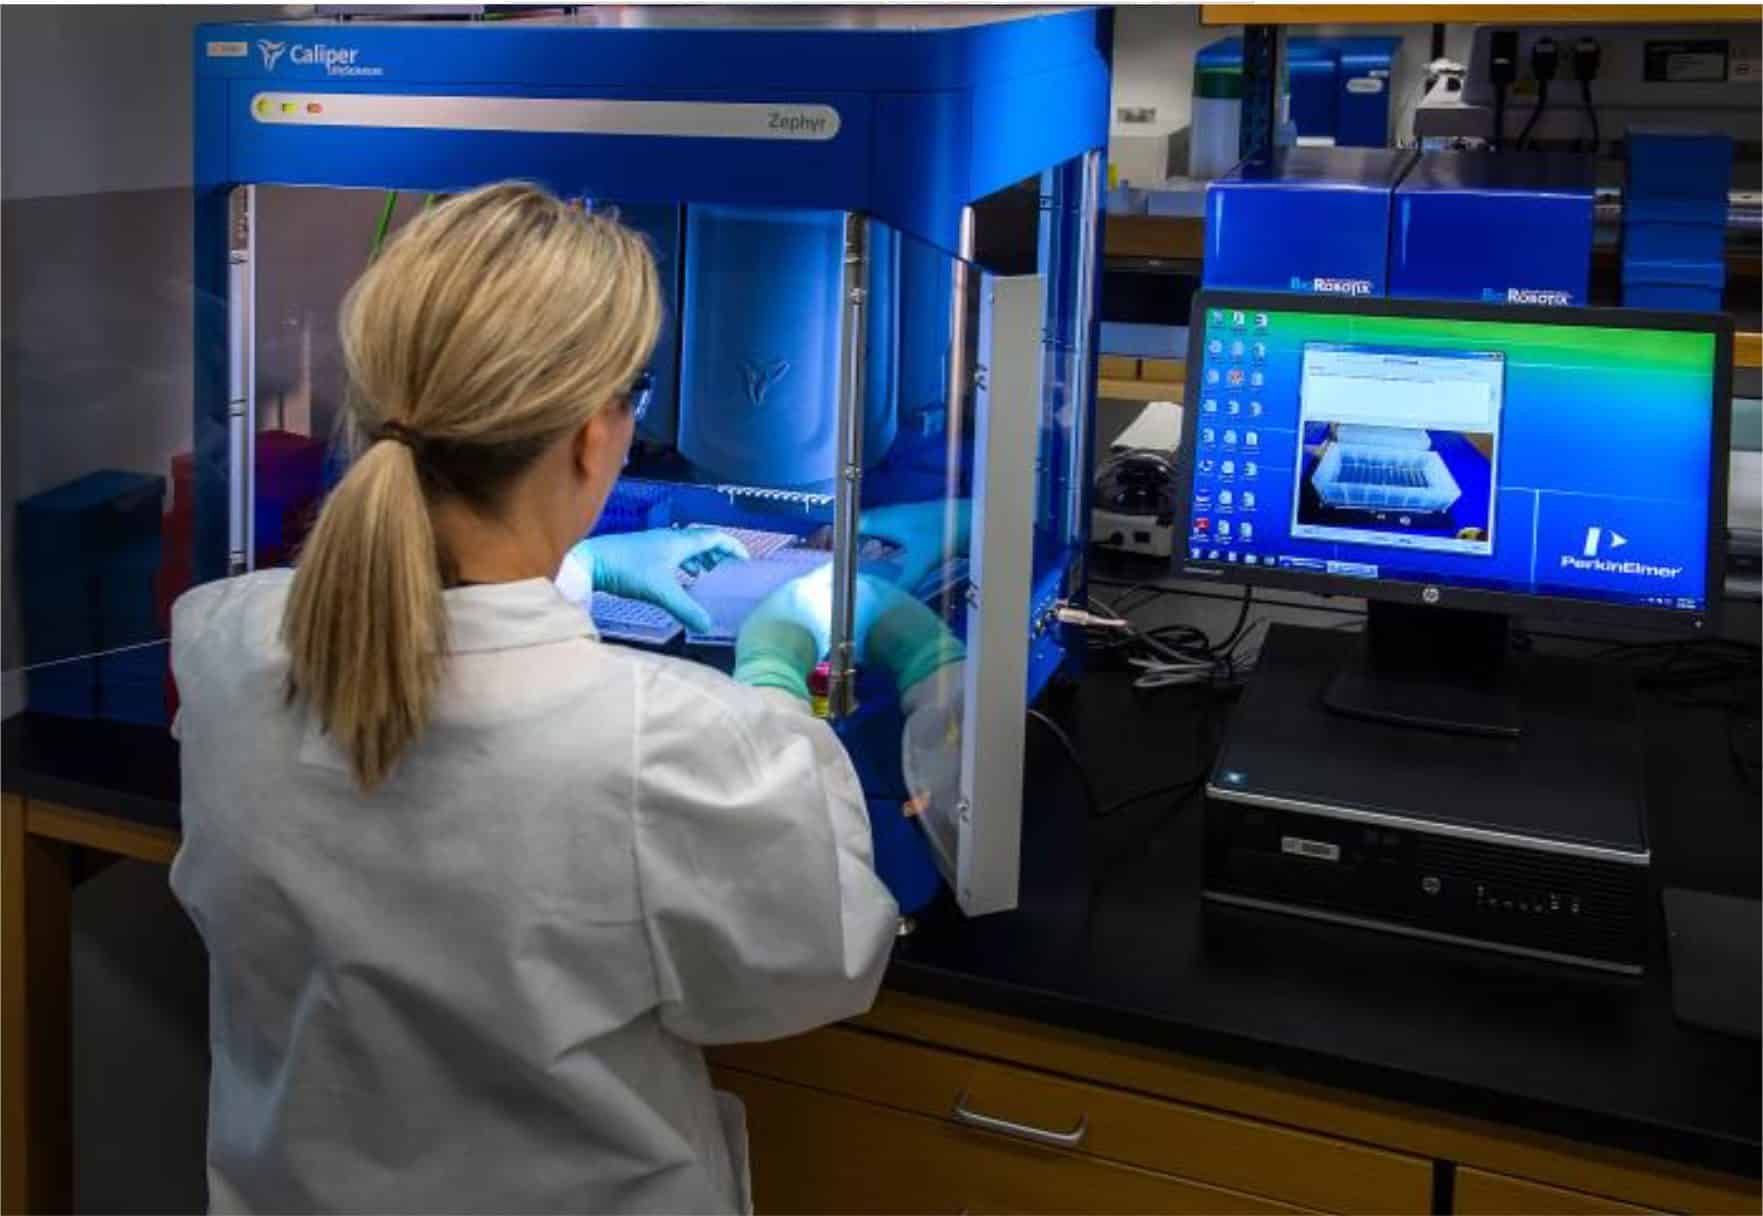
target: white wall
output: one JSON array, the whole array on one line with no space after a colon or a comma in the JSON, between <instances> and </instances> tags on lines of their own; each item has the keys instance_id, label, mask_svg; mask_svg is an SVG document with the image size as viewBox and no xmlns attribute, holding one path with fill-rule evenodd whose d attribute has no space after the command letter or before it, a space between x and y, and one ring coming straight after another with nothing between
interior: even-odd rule
<instances>
[{"instance_id":1,"label":"white wall","mask_svg":"<svg viewBox=\"0 0 1763 1216\"><path fill-rule=\"evenodd\" d=\"M280 12L275 6L150 6L7 5L0 12L0 113L4 113L4 141L0 145L0 198L13 199L187 186L190 182L191 31L199 22L271 18Z\"/></svg>"}]
</instances>

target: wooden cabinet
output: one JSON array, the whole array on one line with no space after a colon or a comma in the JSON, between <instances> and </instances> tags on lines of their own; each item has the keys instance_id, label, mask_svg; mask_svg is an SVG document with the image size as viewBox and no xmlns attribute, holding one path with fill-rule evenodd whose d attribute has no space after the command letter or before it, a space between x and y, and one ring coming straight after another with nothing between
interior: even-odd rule
<instances>
[{"instance_id":1,"label":"wooden cabinet","mask_svg":"<svg viewBox=\"0 0 1763 1216\"><path fill-rule=\"evenodd\" d=\"M718 1084L746 1100L756 1205L760 1213L807 1212L1453 1212L1471 1215L1758 1211L1757 1182L1391 1102L939 1002L884 991L875 1009L859 1021L776 1043L723 1047L710 1053Z\"/></svg>"},{"instance_id":2,"label":"wooden cabinet","mask_svg":"<svg viewBox=\"0 0 1763 1216\"><path fill-rule=\"evenodd\" d=\"M1591 1194L1542 1184L1467 1167L1458 1167L1455 1176L1453 1212L1466 1216L1591 1216L1598 1214L1644 1213L1650 1210Z\"/></svg>"},{"instance_id":3,"label":"wooden cabinet","mask_svg":"<svg viewBox=\"0 0 1763 1216\"><path fill-rule=\"evenodd\" d=\"M1298 1208L1348 1212L1418 1212L1430 1207L1432 1163L1418 1158L1003 1063L844 1028L832 1028L794 1040L719 1051L718 1062L744 1072L803 1084L919 1116L964 1143L983 1130L986 1144L1001 1139L1031 1154L1058 1149L1071 1159L1111 1163Z\"/></svg>"},{"instance_id":4,"label":"wooden cabinet","mask_svg":"<svg viewBox=\"0 0 1763 1216\"><path fill-rule=\"evenodd\" d=\"M717 1070L717 1084L742 1098L747 1110L755 1207L761 1213L1216 1213L1287 1213L1305 1210L1238 1192L1066 1151L730 1069Z\"/></svg>"}]
</instances>

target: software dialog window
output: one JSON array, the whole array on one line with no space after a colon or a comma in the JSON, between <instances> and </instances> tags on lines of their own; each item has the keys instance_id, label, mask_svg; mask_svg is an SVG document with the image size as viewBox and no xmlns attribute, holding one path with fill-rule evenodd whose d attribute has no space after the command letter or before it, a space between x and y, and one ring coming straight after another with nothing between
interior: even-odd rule
<instances>
[{"instance_id":1,"label":"software dialog window","mask_svg":"<svg viewBox=\"0 0 1763 1216\"><path fill-rule=\"evenodd\" d=\"M1303 348L1292 537L1484 556L1493 554L1497 474L1505 360L1499 352L1426 351L1312 342Z\"/></svg>"}]
</instances>

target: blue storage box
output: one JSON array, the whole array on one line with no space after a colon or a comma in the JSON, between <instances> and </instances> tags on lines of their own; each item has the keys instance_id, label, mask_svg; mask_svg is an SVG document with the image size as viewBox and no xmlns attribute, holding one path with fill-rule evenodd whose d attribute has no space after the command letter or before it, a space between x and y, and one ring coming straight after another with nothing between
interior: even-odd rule
<instances>
[{"instance_id":1,"label":"blue storage box","mask_svg":"<svg viewBox=\"0 0 1763 1216\"><path fill-rule=\"evenodd\" d=\"M1338 93L1335 141L1338 146L1385 147L1390 143L1392 81L1395 62L1400 53L1402 38L1390 36L1358 36L1319 40L1334 47L1338 56Z\"/></svg>"},{"instance_id":2,"label":"blue storage box","mask_svg":"<svg viewBox=\"0 0 1763 1216\"><path fill-rule=\"evenodd\" d=\"M1300 139L1331 141L1335 146L1381 148L1389 144L1391 113L1391 77L1403 41L1399 36L1324 37L1300 36L1287 39L1285 46L1292 122ZM1196 53L1196 73L1242 71L1242 38L1234 36L1208 45Z\"/></svg>"},{"instance_id":3,"label":"blue storage box","mask_svg":"<svg viewBox=\"0 0 1763 1216\"><path fill-rule=\"evenodd\" d=\"M70 564L97 559L144 537L159 537L165 477L115 470L99 470L17 502L15 528L19 574L26 575L31 568L70 569Z\"/></svg>"},{"instance_id":4,"label":"blue storage box","mask_svg":"<svg viewBox=\"0 0 1763 1216\"><path fill-rule=\"evenodd\" d=\"M98 716L100 696L97 663L91 659L81 659L27 670L27 692L28 706L32 711L61 717L90 718Z\"/></svg>"},{"instance_id":5,"label":"blue storage box","mask_svg":"<svg viewBox=\"0 0 1763 1216\"><path fill-rule=\"evenodd\" d=\"M641 531L667 527L671 523L673 488L662 484L625 477L615 484L595 529L597 535Z\"/></svg>"},{"instance_id":6,"label":"blue storage box","mask_svg":"<svg viewBox=\"0 0 1763 1216\"><path fill-rule=\"evenodd\" d=\"M1541 153L1446 151L1424 155L1396 188L1388 290L1391 297L1470 300L1518 304L1583 305L1587 301L1594 223L1594 164L1589 158Z\"/></svg>"},{"instance_id":7,"label":"blue storage box","mask_svg":"<svg viewBox=\"0 0 1763 1216\"><path fill-rule=\"evenodd\" d=\"M1335 140L1338 128L1339 108L1339 60L1333 49L1305 40L1293 39L1288 42L1287 66L1290 101L1289 113L1298 135L1304 138Z\"/></svg>"},{"instance_id":8,"label":"blue storage box","mask_svg":"<svg viewBox=\"0 0 1763 1216\"><path fill-rule=\"evenodd\" d=\"M1723 205L1731 188L1734 149L1731 137L1723 133L1640 127L1630 127L1626 133L1627 175L1624 200L1647 197L1719 199Z\"/></svg>"},{"instance_id":9,"label":"blue storage box","mask_svg":"<svg viewBox=\"0 0 1763 1216\"><path fill-rule=\"evenodd\" d=\"M1725 248L1725 225L1633 222L1625 224L1623 231L1623 256L1625 261L1714 263L1723 261Z\"/></svg>"},{"instance_id":10,"label":"blue storage box","mask_svg":"<svg viewBox=\"0 0 1763 1216\"><path fill-rule=\"evenodd\" d=\"M1247 160L1207 188L1204 286L1316 294L1385 295L1393 190L1415 157L1410 151L1298 147Z\"/></svg>"},{"instance_id":11,"label":"blue storage box","mask_svg":"<svg viewBox=\"0 0 1763 1216\"><path fill-rule=\"evenodd\" d=\"M1623 269L1623 304L1628 307L1684 311L1718 311L1721 306L1725 275L1724 263L1653 261L1630 260L1625 261Z\"/></svg>"},{"instance_id":12,"label":"blue storage box","mask_svg":"<svg viewBox=\"0 0 1763 1216\"><path fill-rule=\"evenodd\" d=\"M1625 198L1623 204L1623 219L1625 224L1642 223L1682 224L1704 226L1725 227L1729 202L1725 196L1705 198L1631 196Z\"/></svg>"}]
</instances>

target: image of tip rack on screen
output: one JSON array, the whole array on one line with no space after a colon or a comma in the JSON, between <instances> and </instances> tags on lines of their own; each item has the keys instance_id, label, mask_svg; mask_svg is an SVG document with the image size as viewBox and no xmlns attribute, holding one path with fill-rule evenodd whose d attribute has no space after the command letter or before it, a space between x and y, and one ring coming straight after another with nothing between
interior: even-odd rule
<instances>
[{"instance_id":1,"label":"image of tip rack on screen","mask_svg":"<svg viewBox=\"0 0 1763 1216\"><path fill-rule=\"evenodd\" d=\"M1294 501L1292 536L1488 556L1494 552L1493 519L1504 361L1500 353L1433 353L1312 343L1302 353L1300 402L1303 449Z\"/></svg>"}]
</instances>

